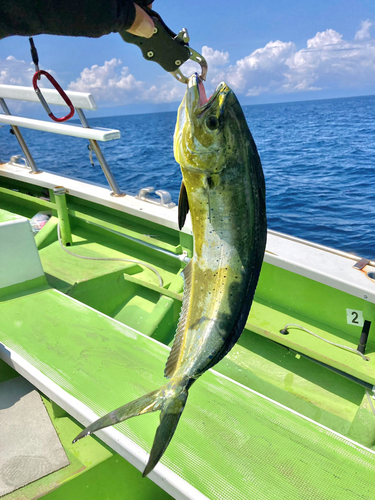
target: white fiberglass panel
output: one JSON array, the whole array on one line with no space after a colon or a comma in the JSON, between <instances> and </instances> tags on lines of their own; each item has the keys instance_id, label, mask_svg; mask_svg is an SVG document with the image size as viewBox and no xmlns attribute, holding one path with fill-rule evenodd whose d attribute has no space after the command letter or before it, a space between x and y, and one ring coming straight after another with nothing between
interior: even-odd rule
<instances>
[{"instance_id":1,"label":"white fiberglass panel","mask_svg":"<svg viewBox=\"0 0 375 500\"><path fill-rule=\"evenodd\" d=\"M26 218L14 215L4 210L0 210L0 289L34 279L44 275L43 270L34 238L29 221Z\"/></svg>"}]
</instances>

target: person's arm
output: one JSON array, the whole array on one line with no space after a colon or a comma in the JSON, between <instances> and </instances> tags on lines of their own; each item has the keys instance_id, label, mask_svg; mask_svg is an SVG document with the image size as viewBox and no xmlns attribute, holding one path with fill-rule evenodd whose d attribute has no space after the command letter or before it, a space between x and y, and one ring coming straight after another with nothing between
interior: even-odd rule
<instances>
[{"instance_id":1,"label":"person's arm","mask_svg":"<svg viewBox=\"0 0 375 500\"><path fill-rule=\"evenodd\" d=\"M15 35L22 35L31 36L39 34L50 34L70 36L76 36L97 37L114 32L128 31L139 36L151 37L153 33L153 22L140 5L150 5L153 0L135 0L139 5L137 5L131 0L0 0L0 38Z\"/></svg>"}]
</instances>

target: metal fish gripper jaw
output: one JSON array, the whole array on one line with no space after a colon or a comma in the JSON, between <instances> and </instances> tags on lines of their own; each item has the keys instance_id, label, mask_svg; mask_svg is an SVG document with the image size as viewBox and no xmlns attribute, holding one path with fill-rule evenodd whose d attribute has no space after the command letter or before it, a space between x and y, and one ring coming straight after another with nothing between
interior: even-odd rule
<instances>
[{"instance_id":1,"label":"metal fish gripper jaw","mask_svg":"<svg viewBox=\"0 0 375 500\"><path fill-rule=\"evenodd\" d=\"M205 81L207 73L208 68L207 63L204 57L196 51L189 46L190 55L189 59L199 64L201 68L201 73L197 76L201 81ZM189 78L182 73L180 69L178 69L170 73L176 78L176 79L182 83L188 84Z\"/></svg>"}]
</instances>

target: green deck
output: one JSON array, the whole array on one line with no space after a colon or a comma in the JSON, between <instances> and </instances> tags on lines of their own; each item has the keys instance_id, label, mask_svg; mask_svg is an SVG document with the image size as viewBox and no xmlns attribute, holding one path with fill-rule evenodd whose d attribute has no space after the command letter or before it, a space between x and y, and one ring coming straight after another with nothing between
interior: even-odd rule
<instances>
[{"instance_id":1,"label":"green deck","mask_svg":"<svg viewBox=\"0 0 375 500\"><path fill-rule=\"evenodd\" d=\"M173 440L162 461L166 465L210 498L262 499L302 499L373 498L375 479L375 462L373 453L298 415L293 413L216 373L210 371L190 390L189 401ZM0 303L0 314L3 319L1 327L1 342L22 356L66 391L101 415L163 384L163 370L168 351L164 346L77 302L54 290L50 289ZM117 426L119 430L145 449L149 451L159 416L155 414L136 418Z\"/></svg>"},{"instance_id":2,"label":"green deck","mask_svg":"<svg viewBox=\"0 0 375 500\"><path fill-rule=\"evenodd\" d=\"M345 308L363 310L367 319L375 320L374 305L345 293L268 264L264 264L255 300L243 335L233 349L215 368L232 380L211 372L204 375L193 387L180 424L162 462L209 497L215 499L301 499L374 498L375 482L374 470L375 418L363 386L305 358L301 354L317 360L371 386L375 383L375 346L372 326L366 352L370 361L327 344L302 331L292 329L286 337L279 333L286 323L295 322L330 340L353 347L358 345L360 328L346 324ZM68 249L76 254L95 257L136 259L155 266L165 282L161 288L154 273L136 263L83 260L64 253L57 240L57 217L52 218L35 239L45 274L39 279L0 290L0 341L22 355L64 389L101 415L163 384L164 366L177 324L182 298L181 262L142 244L147 242L179 256L184 250L191 256L192 240L189 235L67 195L73 245ZM143 499L168 497L117 455L90 437L72 446L70 441L80 430L70 418L54 416L54 422L75 465L52 484L28 486L22 498L37 498L41 491L51 500L70 498L103 499L103 491L110 492L110 499L121 499L124 482L133 493L128 497ZM39 211L49 209L57 216L53 192L48 200L40 187L0 177L0 207L29 218ZM159 416L151 414L136 418L117 427L146 450L150 449ZM251 388L321 424L366 446L368 450L287 410L254 393ZM87 485L96 485L89 495Z\"/></svg>"}]
</instances>

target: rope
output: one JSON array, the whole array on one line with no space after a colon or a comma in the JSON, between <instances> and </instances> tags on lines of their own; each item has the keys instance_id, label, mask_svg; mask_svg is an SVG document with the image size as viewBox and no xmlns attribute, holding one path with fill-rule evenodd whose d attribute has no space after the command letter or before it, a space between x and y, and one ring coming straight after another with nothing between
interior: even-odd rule
<instances>
[{"instance_id":1,"label":"rope","mask_svg":"<svg viewBox=\"0 0 375 500\"><path fill-rule=\"evenodd\" d=\"M367 361L370 359L356 349L330 341L307 329L300 325L292 323L287 323L289 324L285 325L284 330L288 331L288 327L291 327L302 330L325 342L329 344L340 348L361 356L363 360Z\"/></svg>"},{"instance_id":2,"label":"rope","mask_svg":"<svg viewBox=\"0 0 375 500\"><path fill-rule=\"evenodd\" d=\"M107 261L121 261L135 263L145 267L155 273L159 281L159 285L162 289L163 285L163 281L161 276L155 268L148 264L138 260L122 258L113 258L95 257L91 257L79 255L74 253L70 251L62 244L60 230L60 223L58 223L57 228L58 240L60 245L63 250L72 256L88 260Z\"/></svg>"}]
</instances>

